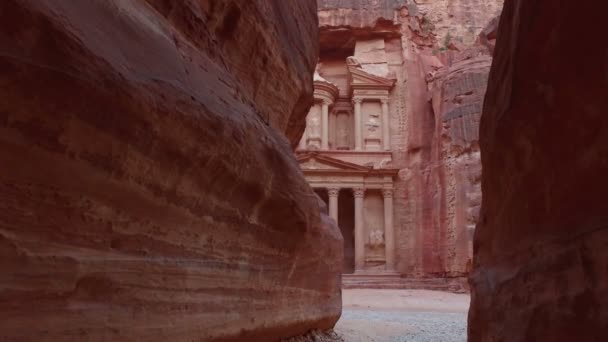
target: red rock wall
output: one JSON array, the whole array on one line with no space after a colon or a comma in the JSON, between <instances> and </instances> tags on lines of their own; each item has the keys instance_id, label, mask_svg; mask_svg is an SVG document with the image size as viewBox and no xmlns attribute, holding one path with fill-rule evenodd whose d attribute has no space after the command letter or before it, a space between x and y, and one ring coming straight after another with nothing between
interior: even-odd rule
<instances>
[{"instance_id":1,"label":"red rock wall","mask_svg":"<svg viewBox=\"0 0 608 342\"><path fill-rule=\"evenodd\" d=\"M382 21L393 21L396 8L408 5L408 0L384 0L380 1L374 0L317 0L319 11L320 22L322 27L333 27L344 26L354 28L367 28L372 27Z\"/></svg>"},{"instance_id":2,"label":"red rock wall","mask_svg":"<svg viewBox=\"0 0 608 342\"><path fill-rule=\"evenodd\" d=\"M475 225L478 219L481 200L481 167L478 143L479 120L492 58L485 52L474 57L470 57L441 68L434 77L431 90L433 111L435 126L430 154L428 192L435 195L430 198L426 198L431 208L429 222L423 234L434 232L439 248L427 250L424 255L430 258L425 261L432 264L431 253L435 253L438 262L444 269L447 276L462 276L467 274L471 267L472 241Z\"/></svg>"},{"instance_id":3,"label":"red rock wall","mask_svg":"<svg viewBox=\"0 0 608 342\"><path fill-rule=\"evenodd\" d=\"M469 341L606 341L608 337L608 215L608 116L608 43L606 39L605 18L606 4L597 1L507 0L501 19L492 69L481 122L480 144L483 169L483 195L481 218L475 234L475 265L471 276L472 304L469 319Z\"/></svg>"},{"instance_id":4,"label":"red rock wall","mask_svg":"<svg viewBox=\"0 0 608 342\"><path fill-rule=\"evenodd\" d=\"M10 341L159 341L228 340L267 341L333 326L340 314L341 237L304 180L283 132L295 143L312 97L312 73L316 62L317 24L315 1L292 0L220 1L89 1L7 0L0 2L0 314L0 339Z\"/></svg>"}]
</instances>

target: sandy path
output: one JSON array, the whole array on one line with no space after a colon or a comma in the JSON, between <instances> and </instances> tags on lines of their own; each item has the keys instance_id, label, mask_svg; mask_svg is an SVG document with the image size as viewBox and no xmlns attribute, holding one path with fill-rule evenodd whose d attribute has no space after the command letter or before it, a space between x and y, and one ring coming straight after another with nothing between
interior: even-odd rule
<instances>
[{"instance_id":1,"label":"sandy path","mask_svg":"<svg viewBox=\"0 0 608 342\"><path fill-rule=\"evenodd\" d=\"M346 342L383 342L387 341L430 342L461 342L466 341L466 325L467 313L470 299L469 295L419 290L343 290L343 312L342 317L334 329Z\"/></svg>"}]
</instances>

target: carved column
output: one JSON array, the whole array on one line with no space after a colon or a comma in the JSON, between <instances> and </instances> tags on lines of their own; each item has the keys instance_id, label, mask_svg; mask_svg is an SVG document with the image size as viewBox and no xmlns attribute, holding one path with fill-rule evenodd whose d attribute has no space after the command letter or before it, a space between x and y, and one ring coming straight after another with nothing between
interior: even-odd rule
<instances>
[{"instance_id":1,"label":"carved column","mask_svg":"<svg viewBox=\"0 0 608 342\"><path fill-rule=\"evenodd\" d=\"M383 189L382 193L384 198L384 218L385 248L386 270L389 271L395 271L395 240L393 222L393 189Z\"/></svg>"},{"instance_id":2,"label":"carved column","mask_svg":"<svg viewBox=\"0 0 608 342\"><path fill-rule=\"evenodd\" d=\"M324 99L322 103L322 120L321 124L322 128L322 137L321 150L328 150L329 148L328 141L329 143L329 106L330 102L328 100Z\"/></svg>"},{"instance_id":3,"label":"carved column","mask_svg":"<svg viewBox=\"0 0 608 342\"><path fill-rule=\"evenodd\" d=\"M328 188L329 206L329 216L335 220L336 224L338 224L338 207L339 193L340 189L338 188Z\"/></svg>"},{"instance_id":4,"label":"carved column","mask_svg":"<svg viewBox=\"0 0 608 342\"><path fill-rule=\"evenodd\" d=\"M362 133L361 128L362 124L361 119L362 121L361 114L361 107L362 99L360 98L354 98L353 100L354 108L354 112L355 130L354 134L355 140L355 150L361 150L362 142Z\"/></svg>"},{"instance_id":5,"label":"carved column","mask_svg":"<svg viewBox=\"0 0 608 342\"><path fill-rule=\"evenodd\" d=\"M383 146L384 150L390 150L390 120L389 115L388 98L386 98L381 100L382 106L382 118L383 130L382 128L383 136Z\"/></svg>"},{"instance_id":6,"label":"carved column","mask_svg":"<svg viewBox=\"0 0 608 342\"><path fill-rule=\"evenodd\" d=\"M355 272L363 270L365 265L365 245L364 226L363 205L365 190L364 188L353 188L355 211L355 228L354 226L355 234Z\"/></svg>"}]
</instances>

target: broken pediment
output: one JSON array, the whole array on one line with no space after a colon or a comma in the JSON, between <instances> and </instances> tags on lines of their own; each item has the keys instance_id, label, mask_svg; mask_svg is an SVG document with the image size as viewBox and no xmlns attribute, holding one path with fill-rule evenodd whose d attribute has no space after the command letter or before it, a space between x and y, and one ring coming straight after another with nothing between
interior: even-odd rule
<instances>
[{"instance_id":1,"label":"broken pediment","mask_svg":"<svg viewBox=\"0 0 608 342\"><path fill-rule=\"evenodd\" d=\"M305 153L297 158L301 168L304 170L327 170L356 171L368 171L372 169L371 167L354 164L330 157L317 154L313 153Z\"/></svg>"},{"instance_id":2,"label":"broken pediment","mask_svg":"<svg viewBox=\"0 0 608 342\"><path fill-rule=\"evenodd\" d=\"M321 63L318 63L315 70L313 77L314 84L315 98L322 99L324 98L328 100L333 103L337 99L339 95L339 88L333 83L327 80L320 75L319 71L322 65Z\"/></svg>"},{"instance_id":3,"label":"broken pediment","mask_svg":"<svg viewBox=\"0 0 608 342\"><path fill-rule=\"evenodd\" d=\"M375 75L368 72L358 67L353 63L348 66L349 74L349 81L352 89L373 89L384 90L388 91L393 87L395 83L395 79L387 78Z\"/></svg>"}]
</instances>

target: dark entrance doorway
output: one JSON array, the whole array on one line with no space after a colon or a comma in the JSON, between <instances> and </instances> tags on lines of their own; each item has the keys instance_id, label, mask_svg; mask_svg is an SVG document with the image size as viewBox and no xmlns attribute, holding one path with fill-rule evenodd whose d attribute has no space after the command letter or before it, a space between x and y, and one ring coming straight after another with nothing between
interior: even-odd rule
<instances>
[{"instance_id":1,"label":"dark entrance doorway","mask_svg":"<svg viewBox=\"0 0 608 342\"><path fill-rule=\"evenodd\" d=\"M338 201L338 225L341 231L344 241L344 249L343 272L345 274L354 274L355 266L354 235L354 197L351 190L346 189L342 189L339 194ZM314 189L315 193L328 205L329 200L327 190L323 189Z\"/></svg>"}]
</instances>

